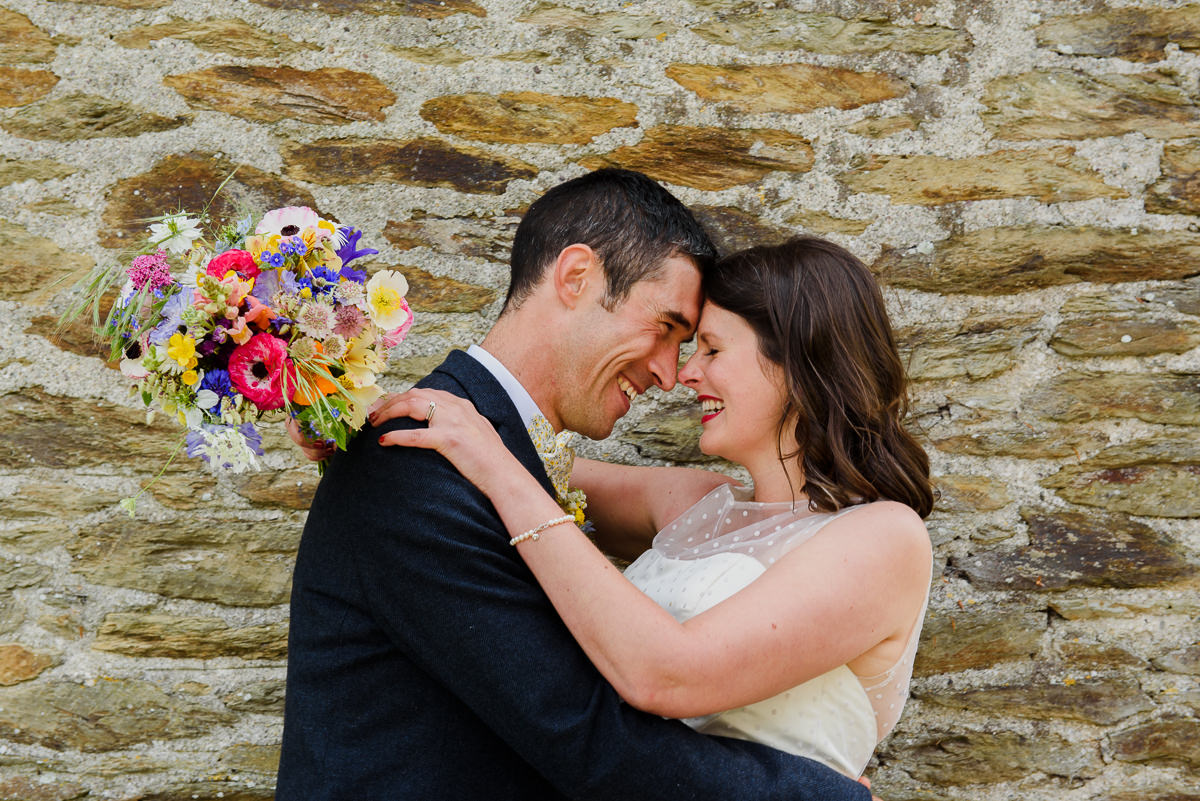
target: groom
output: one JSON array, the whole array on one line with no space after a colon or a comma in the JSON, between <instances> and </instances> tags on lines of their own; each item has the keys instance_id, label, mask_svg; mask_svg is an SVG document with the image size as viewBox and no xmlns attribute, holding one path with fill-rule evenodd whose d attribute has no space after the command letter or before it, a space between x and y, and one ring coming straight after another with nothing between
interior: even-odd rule
<instances>
[{"instance_id":1,"label":"groom","mask_svg":"<svg viewBox=\"0 0 1200 801\"><path fill-rule=\"evenodd\" d=\"M359 433L346 452L332 457L313 502L298 553L293 586L284 736L276 797L279 801L442 799L493 801L512 799L869 799L867 789L822 765L753 743L698 734L680 722L642 713L624 704L583 654L508 541L504 526L486 498L434 451L379 446L382 431L424 425L404 417ZM641 173L604 169L554 187L529 208L513 244L511 284L503 311L481 346L454 353L420 384L469 398L519 459L553 493L526 426L539 410L555 425L602 440L629 407L630 395L674 385L680 344L692 335L701 309L701 271L716 256L713 246L685 206Z\"/></svg>"}]
</instances>

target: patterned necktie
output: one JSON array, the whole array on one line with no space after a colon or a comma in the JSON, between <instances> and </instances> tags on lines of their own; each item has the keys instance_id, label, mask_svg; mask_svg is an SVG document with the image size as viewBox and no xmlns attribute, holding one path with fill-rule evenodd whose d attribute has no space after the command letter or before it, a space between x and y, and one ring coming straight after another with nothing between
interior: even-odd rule
<instances>
[{"instance_id":1,"label":"patterned necktie","mask_svg":"<svg viewBox=\"0 0 1200 801\"><path fill-rule=\"evenodd\" d=\"M528 431L554 488L560 504L568 498L568 487L573 464L574 452L569 443L574 436L572 432L566 431L556 434L546 417L538 414L530 422Z\"/></svg>"}]
</instances>

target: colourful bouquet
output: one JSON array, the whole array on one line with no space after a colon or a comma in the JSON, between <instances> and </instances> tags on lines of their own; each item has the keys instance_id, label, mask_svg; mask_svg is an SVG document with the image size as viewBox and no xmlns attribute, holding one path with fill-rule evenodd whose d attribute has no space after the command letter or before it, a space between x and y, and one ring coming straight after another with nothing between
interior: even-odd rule
<instances>
[{"instance_id":1,"label":"colourful bouquet","mask_svg":"<svg viewBox=\"0 0 1200 801\"><path fill-rule=\"evenodd\" d=\"M350 263L377 250L358 248L361 231L325 220L309 208L287 207L268 212L255 224L251 214L206 236L204 215L171 214L151 225L149 246L124 269L110 266L91 275L78 311L90 305L101 337L110 347L110 360L120 359L121 372L134 381L143 402L173 414L186 426L186 453L206 461L211 469L241 472L256 465L262 450L256 421L279 421L289 414L309 438L329 440L343 450L353 432L363 425L368 407L382 392L375 382L392 349L404 339L414 319L405 298L407 282L401 273L385 269L370 277ZM104 323L100 324L100 299L124 278L125 282ZM132 512L132 498L122 503Z\"/></svg>"}]
</instances>

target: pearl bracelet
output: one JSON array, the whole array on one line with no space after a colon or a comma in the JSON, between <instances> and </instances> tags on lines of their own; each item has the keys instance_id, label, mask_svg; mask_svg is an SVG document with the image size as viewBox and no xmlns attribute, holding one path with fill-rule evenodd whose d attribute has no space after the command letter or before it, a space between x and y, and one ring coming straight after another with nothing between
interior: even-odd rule
<instances>
[{"instance_id":1,"label":"pearl bracelet","mask_svg":"<svg viewBox=\"0 0 1200 801\"><path fill-rule=\"evenodd\" d=\"M526 532L511 539L509 544L514 546L527 540L538 540L542 532L552 527L574 521L575 515L564 515L563 516L551 519Z\"/></svg>"}]
</instances>

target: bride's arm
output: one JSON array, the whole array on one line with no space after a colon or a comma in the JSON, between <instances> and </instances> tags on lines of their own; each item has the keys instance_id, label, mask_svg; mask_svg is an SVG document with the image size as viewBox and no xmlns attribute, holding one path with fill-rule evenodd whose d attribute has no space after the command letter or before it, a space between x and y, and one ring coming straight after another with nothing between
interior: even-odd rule
<instances>
[{"instance_id":1,"label":"bride's arm","mask_svg":"<svg viewBox=\"0 0 1200 801\"><path fill-rule=\"evenodd\" d=\"M588 500L587 515L595 528L595 542L605 553L631 561L648 548L655 534L715 487L733 481L729 477L709 471L689 468L633 466L576 458L570 484L584 491Z\"/></svg>"},{"instance_id":2,"label":"bride's arm","mask_svg":"<svg viewBox=\"0 0 1200 801\"><path fill-rule=\"evenodd\" d=\"M640 709L669 717L689 717L724 710L766 698L853 660L886 639L905 635L924 594L930 559L928 538L919 516L896 503L874 504L834 522L734 596L681 624L625 579L574 525L559 524L516 547L590 659L626 701ZM488 423L463 400L428 390L415 390L408 394L406 414L422 420L431 400L438 401L437 423L431 428L389 432L380 442L437 449L490 498L514 537L562 515L562 510L508 451Z\"/></svg>"}]
</instances>

